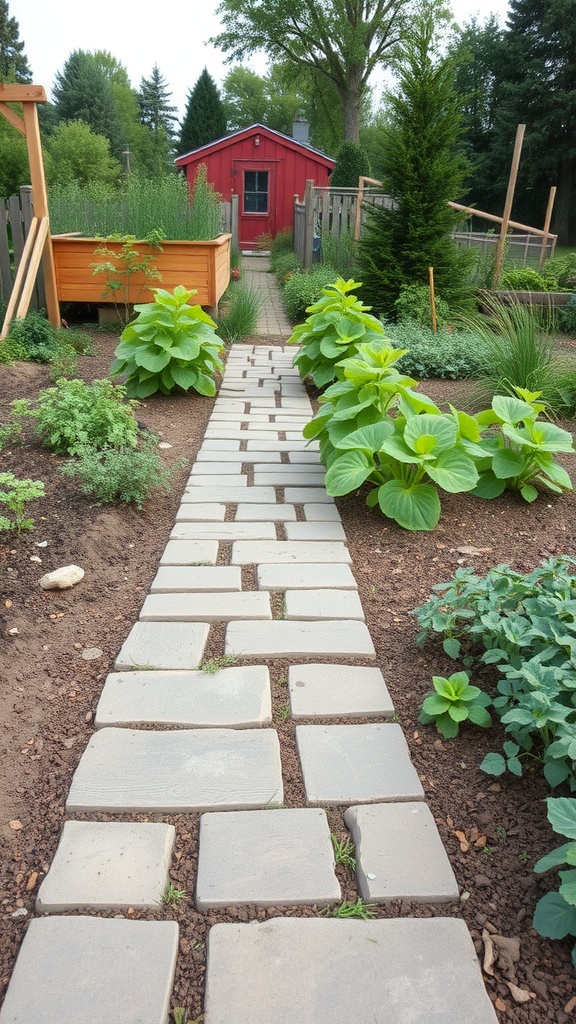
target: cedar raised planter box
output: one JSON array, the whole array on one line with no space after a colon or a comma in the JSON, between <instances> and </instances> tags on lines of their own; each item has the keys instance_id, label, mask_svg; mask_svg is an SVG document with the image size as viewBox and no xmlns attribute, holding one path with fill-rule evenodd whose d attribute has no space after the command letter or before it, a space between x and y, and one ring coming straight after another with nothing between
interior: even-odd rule
<instances>
[{"instance_id":1,"label":"cedar raised planter box","mask_svg":"<svg viewBox=\"0 0 576 1024\"><path fill-rule=\"evenodd\" d=\"M128 297L122 289L117 292L118 301L133 303L154 301L153 287L158 287L171 291L179 285L196 290L195 303L209 307L216 307L230 280L230 250L231 234L222 234L210 241L183 241L163 240L161 250L151 247L145 243L135 242L134 247L142 255L151 254L153 266L157 268L162 277L150 280L149 287L143 289L144 274L135 274L131 277ZM54 235L52 239L58 296L59 302L111 303L111 295L104 296L107 276L105 272L93 274L93 264L104 261L94 251L104 244L111 250L121 250L122 243L71 235Z\"/></svg>"}]
</instances>

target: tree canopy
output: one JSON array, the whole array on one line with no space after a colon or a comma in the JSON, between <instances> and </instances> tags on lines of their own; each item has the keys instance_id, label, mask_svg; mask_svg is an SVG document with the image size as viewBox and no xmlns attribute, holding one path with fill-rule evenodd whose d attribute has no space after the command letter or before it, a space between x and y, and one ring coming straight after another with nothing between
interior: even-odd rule
<instances>
[{"instance_id":1,"label":"tree canopy","mask_svg":"<svg viewBox=\"0 0 576 1024\"><path fill-rule=\"evenodd\" d=\"M18 83L28 83L32 81L32 74L24 50L24 44L19 38L19 25L15 18L9 16L9 9L7 0L0 0L0 81L10 81Z\"/></svg>"},{"instance_id":2,"label":"tree canopy","mask_svg":"<svg viewBox=\"0 0 576 1024\"><path fill-rule=\"evenodd\" d=\"M97 134L105 136L109 141L113 155L119 157L125 146L120 118L109 78L103 69L97 56L85 51L75 50L69 57L62 71L56 74L53 89L54 104L59 121L81 120Z\"/></svg>"},{"instance_id":3,"label":"tree canopy","mask_svg":"<svg viewBox=\"0 0 576 1024\"><path fill-rule=\"evenodd\" d=\"M347 140L358 142L362 98L373 70L385 63L402 34L411 0L285 0L222 0L217 10L225 29L210 41L229 55L227 59L240 61L261 49L273 60L287 62L301 69L310 69L333 84L343 109L344 133Z\"/></svg>"},{"instance_id":4,"label":"tree canopy","mask_svg":"<svg viewBox=\"0 0 576 1024\"><path fill-rule=\"evenodd\" d=\"M178 145L178 154L184 154L220 138L226 134L226 119L224 109L218 88L205 67L195 85L188 95L186 112L181 127L180 137Z\"/></svg>"}]
</instances>

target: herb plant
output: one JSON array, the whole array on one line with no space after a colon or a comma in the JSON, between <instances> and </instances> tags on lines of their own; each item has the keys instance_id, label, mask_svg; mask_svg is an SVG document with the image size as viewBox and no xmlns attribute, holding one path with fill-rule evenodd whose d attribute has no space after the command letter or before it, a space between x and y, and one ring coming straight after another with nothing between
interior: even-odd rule
<instances>
[{"instance_id":1,"label":"herb plant","mask_svg":"<svg viewBox=\"0 0 576 1024\"><path fill-rule=\"evenodd\" d=\"M215 332L216 324L200 305L191 305L189 301L196 292L177 285L173 292L156 288L154 302L135 306L138 317L125 327L115 354L116 358L111 369L112 376L125 376L126 393L132 397L143 398L160 391L167 395L177 387L187 391L192 388L201 394L211 396L216 392L215 373L222 373L224 368L220 356L224 345Z\"/></svg>"},{"instance_id":2,"label":"herb plant","mask_svg":"<svg viewBox=\"0 0 576 1024\"><path fill-rule=\"evenodd\" d=\"M142 444L140 449L121 447L106 447L99 450L89 447L78 448L76 452L78 458L61 466L61 473L65 476L79 479L82 492L101 504L116 502L133 503L140 509L152 490L159 488L170 491L170 478L183 464L184 460L178 461L170 468L164 469L157 448L158 437L150 436Z\"/></svg>"},{"instance_id":3,"label":"herb plant","mask_svg":"<svg viewBox=\"0 0 576 1024\"><path fill-rule=\"evenodd\" d=\"M34 528L34 519L26 516L26 506L32 500L43 497L45 493L44 484L40 481L36 481L29 479L20 479L10 472L2 472L0 476L0 503L6 506L13 515L11 519L0 514L0 531L16 529L18 533L24 530L30 530Z\"/></svg>"},{"instance_id":4,"label":"herb plant","mask_svg":"<svg viewBox=\"0 0 576 1024\"><path fill-rule=\"evenodd\" d=\"M134 448L137 442L138 426L134 411L135 402L126 401L126 391L123 387L115 386L107 379L99 379L88 384L81 380L58 380L56 386L40 391L36 410L28 408L37 421L36 429L49 449L58 454L75 455L79 449L90 447L98 449L112 446Z\"/></svg>"},{"instance_id":5,"label":"herb plant","mask_svg":"<svg viewBox=\"0 0 576 1024\"><path fill-rule=\"evenodd\" d=\"M476 686L470 685L468 674L464 672L455 672L448 678L436 676L432 679L434 690L424 701L419 720L422 724L434 723L439 733L445 738L453 738L458 735L460 723L468 721L482 728L489 728L493 722L486 708L492 703L490 696Z\"/></svg>"},{"instance_id":6,"label":"herb plant","mask_svg":"<svg viewBox=\"0 0 576 1024\"><path fill-rule=\"evenodd\" d=\"M137 247L135 235L111 235L95 249L95 255L100 257L100 261L92 264L94 274L105 274L106 278L103 297L112 299L120 322L126 324L130 318L130 305L128 297L132 280L136 275L141 283L139 295L148 287L151 281L161 279L161 275L154 263L154 256L150 253L141 253ZM149 246L162 251L161 241L164 236L162 232L152 231L142 240ZM110 243L120 243L120 249L111 248Z\"/></svg>"},{"instance_id":7,"label":"herb plant","mask_svg":"<svg viewBox=\"0 0 576 1024\"><path fill-rule=\"evenodd\" d=\"M538 901L533 918L533 926L540 935L553 939L562 939L568 936L576 936L576 798L547 798L547 816L555 832L571 840L540 859L533 868L536 873L542 873L567 864L568 869L559 872L561 882L557 892L548 892ZM572 963L576 969L576 944L572 950Z\"/></svg>"},{"instance_id":8,"label":"herb plant","mask_svg":"<svg viewBox=\"0 0 576 1024\"><path fill-rule=\"evenodd\" d=\"M310 314L304 323L297 326L288 340L288 344L299 344L301 348L294 358L293 365L298 367L302 378L311 377L317 387L322 387L334 380L338 375L336 364L347 357L354 355L361 344L376 341L385 341L382 323L368 312L371 307L363 305L352 291L360 287L357 281L338 279L322 288L322 297L305 310Z\"/></svg>"}]
</instances>

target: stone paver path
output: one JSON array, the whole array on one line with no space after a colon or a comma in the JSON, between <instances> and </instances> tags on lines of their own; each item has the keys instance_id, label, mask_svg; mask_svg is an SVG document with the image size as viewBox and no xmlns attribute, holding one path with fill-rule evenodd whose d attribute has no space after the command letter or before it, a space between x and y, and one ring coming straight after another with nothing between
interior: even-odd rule
<instances>
[{"instance_id":1,"label":"stone paver path","mask_svg":"<svg viewBox=\"0 0 576 1024\"><path fill-rule=\"evenodd\" d=\"M313 410L292 363L294 348L263 343L232 347L218 398L151 589L103 687L95 719L96 730L80 760L67 800L67 819L52 866L39 890L36 918L27 931L0 1015L0 1024L70 1024L87 1019L108 1024L167 1024L178 945L178 926L174 923L125 919L129 907L157 905L168 877L174 830L161 816L199 812L199 860L194 896L198 911L249 904L322 908L341 899L325 807L342 806L356 849L358 891L374 904L403 899L434 903L459 900L457 885L410 756L380 669L367 627L338 510L324 488L317 443L306 446L300 432ZM496 1024L466 923L454 917L338 921L307 910L307 914L247 924L217 924L209 929L204 1024L348 1024L355 1020L390 1024ZM272 720L270 662L288 658L287 711L297 722L296 741L306 806L284 808L280 743ZM264 336L286 337L291 333L265 260L255 259L243 277L266 298L258 330ZM202 665L211 629L225 631L223 649L236 663L213 673ZM122 821L98 821L105 814L122 814ZM94 916L105 910L118 910L119 918Z\"/></svg>"}]
</instances>

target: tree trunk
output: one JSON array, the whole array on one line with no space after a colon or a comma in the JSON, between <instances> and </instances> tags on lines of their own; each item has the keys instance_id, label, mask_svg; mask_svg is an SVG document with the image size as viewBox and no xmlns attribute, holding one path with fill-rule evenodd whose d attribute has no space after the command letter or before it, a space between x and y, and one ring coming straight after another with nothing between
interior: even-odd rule
<instances>
[{"instance_id":1,"label":"tree trunk","mask_svg":"<svg viewBox=\"0 0 576 1024\"><path fill-rule=\"evenodd\" d=\"M363 89L362 82L362 71L358 68L349 68L346 77L346 85L339 89L344 111L344 129L345 141L359 143L360 115Z\"/></svg>"},{"instance_id":2,"label":"tree trunk","mask_svg":"<svg viewBox=\"0 0 576 1024\"><path fill-rule=\"evenodd\" d=\"M552 226L552 231L558 235L558 245L565 246L574 244L576 233L575 227L570 218L571 208L574 198L574 180L575 160L567 157L561 162L559 169L556 198Z\"/></svg>"}]
</instances>

